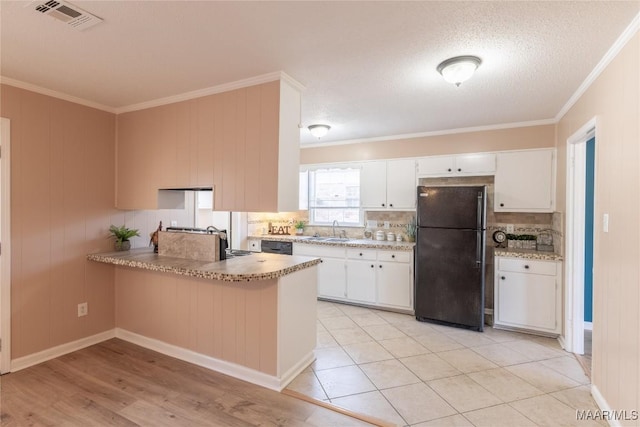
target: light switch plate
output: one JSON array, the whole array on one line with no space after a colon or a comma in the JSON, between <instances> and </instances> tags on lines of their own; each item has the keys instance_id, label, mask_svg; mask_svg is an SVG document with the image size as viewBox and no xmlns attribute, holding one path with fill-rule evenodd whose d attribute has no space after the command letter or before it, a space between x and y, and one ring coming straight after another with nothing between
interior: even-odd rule
<instances>
[{"instance_id":1,"label":"light switch plate","mask_svg":"<svg viewBox=\"0 0 640 427\"><path fill-rule=\"evenodd\" d=\"M603 232L608 233L609 231L609 215L608 213L604 213L603 216Z\"/></svg>"},{"instance_id":2,"label":"light switch plate","mask_svg":"<svg viewBox=\"0 0 640 427\"><path fill-rule=\"evenodd\" d=\"M177 227L178 223L176 220L172 220L171 223L171 227Z\"/></svg>"}]
</instances>

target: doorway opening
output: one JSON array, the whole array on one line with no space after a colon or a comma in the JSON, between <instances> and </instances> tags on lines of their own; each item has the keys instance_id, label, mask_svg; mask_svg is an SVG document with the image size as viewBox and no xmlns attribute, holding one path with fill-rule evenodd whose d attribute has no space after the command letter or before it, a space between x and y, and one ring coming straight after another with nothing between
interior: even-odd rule
<instances>
[{"instance_id":1,"label":"doorway opening","mask_svg":"<svg viewBox=\"0 0 640 427\"><path fill-rule=\"evenodd\" d=\"M565 267L566 279L565 308L566 318L565 339L566 349L576 354L588 373L591 371L591 337L593 321L592 305L593 297L594 210L596 196L595 191L596 139L596 120L594 117L567 140L567 218L566 263Z\"/></svg>"},{"instance_id":2,"label":"doorway opening","mask_svg":"<svg viewBox=\"0 0 640 427\"><path fill-rule=\"evenodd\" d=\"M10 371L11 341L10 337L11 327L11 307L10 303L11 293L11 267L10 211L10 121L6 118L0 118L0 199L1 203L0 212L0 375Z\"/></svg>"}]
</instances>

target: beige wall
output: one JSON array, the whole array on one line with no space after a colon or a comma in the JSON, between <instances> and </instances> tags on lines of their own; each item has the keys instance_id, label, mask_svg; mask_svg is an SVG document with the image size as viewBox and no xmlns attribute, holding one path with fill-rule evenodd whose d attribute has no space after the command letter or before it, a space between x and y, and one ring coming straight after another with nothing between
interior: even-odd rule
<instances>
[{"instance_id":1,"label":"beige wall","mask_svg":"<svg viewBox=\"0 0 640 427\"><path fill-rule=\"evenodd\" d=\"M639 268L640 252L640 148L640 35L636 34L588 90L560 121L557 128L558 140L558 209L564 212L566 196L566 140L593 117L597 117L596 142L594 285L593 356L593 381L611 407L618 410L640 410L640 272ZM605 212L610 214L609 233L602 233L602 216ZM640 425L636 419L628 425Z\"/></svg>"},{"instance_id":2,"label":"beige wall","mask_svg":"<svg viewBox=\"0 0 640 427\"><path fill-rule=\"evenodd\" d=\"M436 136L373 142L301 149L301 164L398 158L437 155L496 151L553 147L555 143L555 125L543 125L517 128L460 133Z\"/></svg>"},{"instance_id":3,"label":"beige wall","mask_svg":"<svg viewBox=\"0 0 640 427\"><path fill-rule=\"evenodd\" d=\"M12 263L12 359L27 355L114 328L114 274L111 266L87 262L86 253L108 250L112 244L106 237L114 205L114 173L115 115L2 84L0 116L11 119ZM86 301L89 305L89 316L77 318L77 304Z\"/></svg>"}]
</instances>

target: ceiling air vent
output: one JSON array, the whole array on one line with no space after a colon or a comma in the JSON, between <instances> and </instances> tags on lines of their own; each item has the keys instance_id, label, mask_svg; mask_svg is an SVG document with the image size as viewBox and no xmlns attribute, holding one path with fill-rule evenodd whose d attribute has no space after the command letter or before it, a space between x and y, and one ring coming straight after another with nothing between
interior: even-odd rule
<instances>
[{"instance_id":1,"label":"ceiling air vent","mask_svg":"<svg viewBox=\"0 0 640 427\"><path fill-rule=\"evenodd\" d=\"M38 1L32 2L26 6L35 11L49 16L63 22L69 26L79 30L83 30L102 22L102 19L87 12L76 6L60 0L50 0L46 2Z\"/></svg>"}]
</instances>

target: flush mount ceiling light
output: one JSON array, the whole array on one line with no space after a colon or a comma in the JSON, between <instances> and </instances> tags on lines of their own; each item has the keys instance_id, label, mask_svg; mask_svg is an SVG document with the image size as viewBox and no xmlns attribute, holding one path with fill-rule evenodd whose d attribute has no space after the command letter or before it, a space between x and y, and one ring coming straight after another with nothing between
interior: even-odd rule
<instances>
[{"instance_id":1,"label":"flush mount ceiling light","mask_svg":"<svg viewBox=\"0 0 640 427\"><path fill-rule=\"evenodd\" d=\"M330 129L330 125L320 124L316 124L308 126L308 128L311 134L319 139L327 134Z\"/></svg>"},{"instance_id":2,"label":"flush mount ceiling light","mask_svg":"<svg viewBox=\"0 0 640 427\"><path fill-rule=\"evenodd\" d=\"M437 70L447 82L452 83L459 87L461 83L469 79L481 64L481 59L475 56L458 56L445 60L437 66Z\"/></svg>"}]
</instances>

